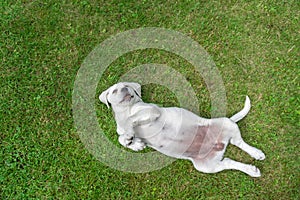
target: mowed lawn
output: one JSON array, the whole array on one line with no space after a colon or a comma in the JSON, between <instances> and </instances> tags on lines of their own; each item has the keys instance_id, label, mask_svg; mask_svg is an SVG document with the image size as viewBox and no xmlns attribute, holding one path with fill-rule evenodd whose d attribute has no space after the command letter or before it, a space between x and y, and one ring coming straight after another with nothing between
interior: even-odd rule
<instances>
[{"instance_id":1,"label":"mowed lawn","mask_svg":"<svg viewBox=\"0 0 300 200\"><path fill-rule=\"evenodd\" d=\"M0 146L0 199L251 199L300 199L299 190L300 185L299 162L299 80L300 32L299 19L300 1L257 1L174 1L143 1L47 0L41 1L18 0L14 1L1 0L0 5ZM72 94L77 72L87 55L99 44L108 38L124 31L144 27L160 27L180 32L194 39L211 55L222 77L226 91L227 103L227 116L231 116L243 107L245 95L249 95L252 101L252 108L247 117L239 123L242 134L246 142L265 151L266 161L256 161L236 147L229 146L225 155L236 160L255 165L260 168L263 175L259 178L252 178L241 172L230 170L215 174L206 174L196 171L190 161L178 160L160 170L144 173L130 173L112 169L89 153L76 131L72 111ZM128 53L115 60L104 73L99 82L95 99L95 103L99 125L108 137L117 147L122 148L117 142L116 126L111 112L97 98L101 91L118 81L122 75L136 66L147 63L160 63L172 67L188 80L196 93L199 103L200 114L205 117L209 117L212 109L208 91L203 79L186 60L169 52L155 49L146 49ZM172 92L165 87L153 83L142 87L144 100L166 106L179 106L178 100Z\"/></svg>"}]
</instances>

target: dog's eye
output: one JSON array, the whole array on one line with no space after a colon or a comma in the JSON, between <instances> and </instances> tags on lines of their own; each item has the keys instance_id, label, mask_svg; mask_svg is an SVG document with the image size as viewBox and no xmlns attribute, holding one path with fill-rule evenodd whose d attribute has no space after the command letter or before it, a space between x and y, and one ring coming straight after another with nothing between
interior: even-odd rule
<instances>
[{"instance_id":1,"label":"dog's eye","mask_svg":"<svg viewBox=\"0 0 300 200\"><path fill-rule=\"evenodd\" d=\"M117 93L117 89L114 89L116 90L113 90L112 94L113 92L113 94Z\"/></svg>"}]
</instances>

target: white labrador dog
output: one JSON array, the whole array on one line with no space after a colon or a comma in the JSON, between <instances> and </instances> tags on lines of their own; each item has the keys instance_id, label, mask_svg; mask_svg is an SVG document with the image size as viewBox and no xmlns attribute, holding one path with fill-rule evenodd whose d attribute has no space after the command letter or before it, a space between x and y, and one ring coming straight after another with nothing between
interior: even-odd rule
<instances>
[{"instance_id":1,"label":"white labrador dog","mask_svg":"<svg viewBox=\"0 0 300 200\"><path fill-rule=\"evenodd\" d=\"M228 158L223 159L223 155L229 142L234 145L242 149L255 159L260 160L266 159L264 153L260 150L245 143L242 138L238 127L237 122L247 115L250 109L250 99L246 97L245 105L242 110L230 118L222 118L208 119L202 118L187 110L175 107L163 108L156 105L143 102L141 98L141 87L138 83L122 82L112 86L103 92L99 97L100 101L104 103L109 107L112 107L117 125L117 132L119 135L119 141L122 145L135 151L141 150L148 146L168 156L183 159L187 159L192 161L196 169L205 173L215 173L227 169L232 169L239 170L253 177L258 177L261 175L259 169L254 166L235 161Z\"/></svg>"}]
</instances>

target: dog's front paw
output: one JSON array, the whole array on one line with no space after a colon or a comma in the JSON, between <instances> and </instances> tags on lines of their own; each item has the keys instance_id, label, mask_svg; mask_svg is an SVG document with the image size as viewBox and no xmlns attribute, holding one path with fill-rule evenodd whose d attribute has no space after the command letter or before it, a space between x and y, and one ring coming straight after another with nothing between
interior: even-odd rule
<instances>
[{"instance_id":1,"label":"dog's front paw","mask_svg":"<svg viewBox=\"0 0 300 200\"><path fill-rule=\"evenodd\" d=\"M146 145L140 138L128 137L126 135L122 135L120 136L119 137L119 143L125 147L129 148L135 151L139 151L144 149L146 146Z\"/></svg>"},{"instance_id":2,"label":"dog's front paw","mask_svg":"<svg viewBox=\"0 0 300 200\"><path fill-rule=\"evenodd\" d=\"M131 144L128 146L126 146L134 151L138 151L143 150L146 146L146 144L139 138L134 138Z\"/></svg>"},{"instance_id":3,"label":"dog's front paw","mask_svg":"<svg viewBox=\"0 0 300 200\"><path fill-rule=\"evenodd\" d=\"M118 139L120 144L124 146L125 147L127 147L132 144L134 137L127 137L126 135L122 135L118 137L120 138Z\"/></svg>"}]
</instances>

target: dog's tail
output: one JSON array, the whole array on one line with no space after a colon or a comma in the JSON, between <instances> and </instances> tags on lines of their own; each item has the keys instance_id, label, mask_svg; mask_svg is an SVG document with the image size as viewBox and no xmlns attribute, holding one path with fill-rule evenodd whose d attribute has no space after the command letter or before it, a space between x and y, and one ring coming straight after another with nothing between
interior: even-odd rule
<instances>
[{"instance_id":1,"label":"dog's tail","mask_svg":"<svg viewBox=\"0 0 300 200\"><path fill-rule=\"evenodd\" d=\"M250 110L251 105L250 100L248 96L246 96L245 104L243 109L242 110L231 117L230 118L232 121L237 122L239 121L247 115Z\"/></svg>"}]
</instances>

